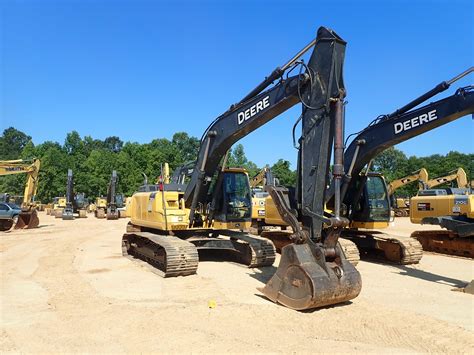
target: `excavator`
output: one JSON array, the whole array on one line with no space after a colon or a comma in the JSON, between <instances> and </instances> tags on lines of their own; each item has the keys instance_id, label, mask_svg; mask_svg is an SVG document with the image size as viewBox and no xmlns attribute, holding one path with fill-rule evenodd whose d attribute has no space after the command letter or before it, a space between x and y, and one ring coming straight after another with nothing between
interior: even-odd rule
<instances>
[{"instance_id":1,"label":"excavator","mask_svg":"<svg viewBox=\"0 0 474 355\"><path fill-rule=\"evenodd\" d=\"M428 172L424 167L406 176L396 180L391 181L388 186L388 193L392 198L392 204L395 216L400 217L409 217L409 204L405 199L401 198L395 198L394 193L396 190L404 186L413 182L418 181L419 185L419 189L424 189L425 185L428 181Z\"/></svg>"},{"instance_id":2,"label":"excavator","mask_svg":"<svg viewBox=\"0 0 474 355\"><path fill-rule=\"evenodd\" d=\"M385 222L391 213L386 185L382 177L369 172L370 161L386 148L472 112L474 108L472 91L465 88L459 90L451 97L414 110L410 110L448 87L461 77L467 75L468 71L430 91L392 114L380 117L363 130L344 153L344 106L345 92L342 69L346 42L331 30L320 28L316 38L281 68L277 68L260 84L240 101L211 123L202 136L198 157L191 167L185 166L176 170L170 184L161 184L154 190L134 193L131 204L131 220L122 239L123 255L144 260L163 276L189 275L196 272L200 252L207 250L230 253L239 261L251 267L271 265L274 259L274 249L270 242L244 232L251 222L250 186L247 173L241 169L229 169L221 162L234 143L299 102L302 106L302 113L295 125L301 123L301 136L298 141L298 178L294 196L290 196L288 189L272 185L267 188L282 218L292 229L291 242L282 248L280 263L274 275L260 291L269 299L292 309L305 310L345 302L357 297L361 289L361 275L346 258L338 242L340 236L355 235L355 239L370 239L348 226L360 222L373 225L380 220ZM300 59L303 54L314 47L308 65ZM298 68L299 74L292 76L288 75ZM395 242L397 252L403 248ZM333 162L330 181L330 161Z\"/></svg>"},{"instance_id":3,"label":"excavator","mask_svg":"<svg viewBox=\"0 0 474 355\"><path fill-rule=\"evenodd\" d=\"M87 218L87 212L86 208L87 202L84 194L75 194L74 189L74 184L73 173L71 169L68 169L66 191L66 203L64 208L62 211L62 220L73 220L76 213L78 218Z\"/></svg>"},{"instance_id":4,"label":"excavator","mask_svg":"<svg viewBox=\"0 0 474 355\"><path fill-rule=\"evenodd\" d=\"M361 289L361 278L359 272L345 258L338 243L339 234L349 221L342 217L340 205L336 202L329 217L324 215L324 194L328 183L331 155L334 155L333 180L339 182L343 176L343 104L345 93L342 71L346 43L333 31L321 26L316 38L284 65L276 69L253 90L210 124L201 138L198 156L193 165L176 169L169 184L161 183L155 191L136 192L131 201L131 220L123 237L122 248L124 255L141 259L152 265L163 276L183 276L196 273L200 254L211 249L220 257L228 256L250 267L272 266L275 258L275 248L269 240L244 232L251 224L251 193L248 175L244 169L227 167L221 162L233 144L298 103L302 106L301 118L303 134L299 151L299 182L301 191L299 205L303 207L296 216L293 210L287 213L296 221L292 243L284 247L277 272L260 291L270 300L293 309L304 310L345 302L357 297ZM301 60L301 56L313 47L308 64ZM334 193L340 203L340 190ZM289 75L299 68L299 74ZM330 153L334 141L334 154Z\"/></svg>"},{"instance_id":5,"label":"excavator","mask_svg":"<svg viewBox=\"0 0 474 355\"><path fill-rule=\"evenodd\" d=\"M421 191L411 199L410 212L410 219L412 223L421 224L428 224L441 226L443 230L431 230L417 231L413 232L411 236L419 241L422 245L424 250L437 252L452 255L462 256L474 258L474 196L470 190L469 183L464 169L458 168L447 175L428 181L426 185L429 188ZM437 186L455 180L457 181L457 188L433 189Z\"/></svg>"},{"instance_id":6,"label":"excavator","mask_svg":"<svg viewBox=\"0 0 474 355\"><path fill-rule=\"evenodd\" d=\"M113 169L107 192L107 202L106 209L107 207L106 216L107 220L115 220L119 218L119 213L116 198L116 190L118 181L117 172Z\"/></svg>"},{"instance_id":7,"label":"excavator","mask_svg":"<svg viewBox=\"0 0 474 355\"><path fill-rule=\"evenodd\" d=\"M21 160L12 160L0 161L0 176L3 176L23 173L27 174L27 180L21 205L21 211L15 224L14 229L26 229L38 227L39 221L34 200L37 190L39 177L40 163L40 159L33 159L32 162ZM13 223L12 221L7 221L2 223L1 230L8 230L12 227Z\"/></svg>"},{"instance_id":8,"label":"excavator","mask_svg":"<svg viewBox=\"0 0 474 355\"><path fill-rule=\"evenodd\" d=\"M344 159L345 173L341 190L344 215L351 223L341 233L341 237L354 242L363 256L368 255L401 264L411 264L419 262L422 256L422 246L416 239L397 236L384 233L377 230L388 227L390 220L390 197L388 188L382 175L369 171L374 158L382 151L396 144L400 143L474 112L474 99L473 86L461 87L452 95L421 107L415 108L436 95L448 89L453 83L474 71L472 67L452 79L442 82L435 87L389 115L381 115L371 122L368 127L357 133L345 152ZM278 187L269 187L270 196L277 208L280 204L275 199L279 198L272 190L282 190L280 198L286 201L288 210L295 209L294 197L285 189ZM325 197L326 207L330 210L335 198L335 187L333 182ZM275 239L270 232L264 236L276 241L282 247L292 241L277 234ZM266 221L271 215L271 204L266 202ZM278 208L279 218L286 220Z\"/></svg>"},{"instance_id":9,"label":"excavator","mask_svg":"<svg viewBox=\"0 0 474 355\"><path fill-rule=\"evenodd\" d=\"M388 196L388 191L382 177L370 172L371 161L382 151L394 145L405 141L474 112L474 92L472 85L457 89L454 94L443 99L419 106L436 95L446 90L455 82L474 71L473 66L450 80L442 82L430 90L391 114L379 116L373 121L352 140L345 153L345 168L347 172L344 181L341 194L343 198L347 218L351 221L351 228L346 229L342 235L356 243L360 251L375 254L389 260L402 264L417 263L423 254L419 243L413 243L414 238L404 238L373 231L386 226L390 218L390 206ZM334 193L328 193L325 200L329 203L333 198Z\"/></svg>"}]
</instances>

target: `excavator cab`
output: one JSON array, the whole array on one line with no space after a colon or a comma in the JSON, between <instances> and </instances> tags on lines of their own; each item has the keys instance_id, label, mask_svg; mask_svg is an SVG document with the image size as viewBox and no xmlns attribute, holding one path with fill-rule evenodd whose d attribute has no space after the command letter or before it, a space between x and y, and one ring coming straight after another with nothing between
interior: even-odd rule
<instances>
[{"instance_id":1,"label":"excavator cab","mask_svg":"<svg viewBox=\"0 0 474 355\"><path fill-rule=\"evenodd\" d=\"M360 186L357 190L361 189L360 197L354 211L352 211L352 221L351 226L358 228L384 228L390 220L391 212L391 203L390 198L385 180L381 173L369 173L359 181Z\"/></svg>"},{"instance_id":2,"label":"excavator cab","mask_svg":"<svg viewBox=\"0 0 474 355\"><path fill-rule=\"evenodd\" d=\"M215 196L212 206L214 213L214 220L220 223L232 223L237 227L242 227L242 225L237 226L234 224L241 222L250 222L252 210L251 196L251 192L248 175L244 169L236 168L230 168L220 172L213 190L221 192L216 194L210 193Z\"/></svg>"}]
</instances>

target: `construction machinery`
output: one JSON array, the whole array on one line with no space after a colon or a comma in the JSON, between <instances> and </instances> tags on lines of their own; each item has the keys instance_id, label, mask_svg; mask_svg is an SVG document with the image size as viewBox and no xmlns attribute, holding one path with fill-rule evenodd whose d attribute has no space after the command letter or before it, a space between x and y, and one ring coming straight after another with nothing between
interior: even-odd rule
<instances>
[{"instance_id":1,"label":"construction machinery","mask_svg":"<svg viewBox=\"0 0 474 355\"><path fill-rule=\"evenodd\" d=\"M421 107L414 108L430 99L435 95L446 90L456 81L474 71L472 67L450 80L442 82L435 87L391 114L380 116L356 136L346 150L345 163L347 174L342 190L343 200L346 207L346 216L351 220L351 228L344 230L343 236L356 243L361 252L383 257L388 260L404 264L414 263L421 259L422 253L419 243L414 243L415 239L396 236L374 231L387 226L390 216L390 206L387 189L382 176L370 175L370 166L372 161L379 153L388 148L474 112L474 97L473 86L461 87L452 95L440 100L432 102ZM326 196L327 203L333 198L331 193Z\"/></svg>"},{"instance_id":2,"label":"construction machinery","mask_svg":"<svg viewBox=\"0 0 474 355\"><path fill-rule=\"evenodd\" d=\"M259 173L250 180L250 187L252 191L252 227L257 229L257 233L260 234L262 230L262 228L265 218L265 201L268 196L268 192L265 191L265 186L269 184L275 184L275 179L272 174L269 166L265 166L265 167L261 169Z\"/></svg>"},{"instance_id":3,"label":"construction machinery","mask_svg":"<svg viewBox=\"0 0 474 355\"><path fill-rule=\"evenodd\" d=\"M121 213L124 218L125 211L121 212L120 209L123 209L124 205L124 198L123 194L117 194L118 177L117 172L113 169L109 183L107 187L107 197L97 197L95 203L95 209L94 213L96 218L105 218L108 220L115 220L121 217Z\"/></svg>"},{"instance_id":4,"label":"construction machinery","mask_svg":"<svg viewBox=\"0 0 474 355\"><path fill-rule=\"evenodd\" d=\"M106 216L107 220L115 220L119 218L119 213L116 198L116 190L118 181L117 172L113 169L107 192L107 203L106 207L107 209Z\"/></svg>"},{"instance_id":5,"label":"construction machinery","mask_svg":"<svg viewBox=\"0 0 474 355\"><path fill-rule=\"evenodd\" d=\"M53 198L52 207L51 211L50 209L50 214L55 217L58 218L62 218L62 213L64 209L66 206L66 197L64 196L60 196L62 197L57 197Z\"/></svg>"},{"instance_id":6,"label":"construction machinery","mask_svg":"<svg viewBox=\"0 0 474 355\"><path fill-rule=\"evenodd\" d=\"M75 213L79 218L83 218L87 217L87 201L84 194L76 194L74 190L74 184L73 173L71 169L68 169L67 178L65 207L63 208L61 216L63 220L73 220Z\"/></svg>"},{"instance_id":7,"label":"construction machinery","mask_svg":"<svg viewBox=\"0 0 474 355\"><path fill-rule=\"evenodd\" d=\"M21 159L19 160L12 160L0 161L0 176L3 176L17 174L27 174L27 179L24 191L23 198L21 205L21 211L18 216L18 219L14 227L16 229L25 229L38 227L39 221L35 205L35 198L38 186L40 165L40 159L34 159L30 161L21 160ZM2 221L1 230L7 230L11 228L14 222L10 220Z\"/></svg>"},{"instance_id":8,"label":"construction machinery","mask_svg":"<svg viewBox=\"0 0 474 355\"><path fill-rule=\"evenodd\" d=\"M459 168L451 171L446 175L442 176L426 181L424 185L424 189L432 189L437 186L451 182L455 180L457 184L457 188L466 190L469 189L469 182L466 173L463 168Z\"/></svg>"},{"instance_id":9,"label":"construction machinery","mask_svg":"<svg viewBox=\"0 0 474 355\"><path fill-rule=\"evenodd\" d=\"M95 207L94 214L96 218L104 218L106 217L107 205L107 199L108 198L100 196L102 197L97 197L95 201Z\"/></svg>"},{"instance_id":10,"label":"construction machinery","mask_svg":"<svg viewBox=\"0 0 474 355\"><path fill-rule=\"evenodd\" d=\"M317 37L286 64L276 69L260 84L240 101L212 122L202 136L198 157L191 168L186 166L176 170L169 184L160 184L155 190L134 193L131 205L131 222L123 239L123 253L146 261L164 276L190 275L196 272L199 255L206 251L215 251L220 258L227 252L236 260L251 267L269 266L274 262L275 251L271 241L244 232L251 224L251 192L247 173L242 169L224 167L223 158L234 143L298 103L302 103L302 136L300 140L298 174L299 206L298 215L284 204L277 204L282 211L281 215L293 229L292 243L283 248L280 263L276 273L260 291L271 300L293 309L304 310L344 302L357 297L361 288L360 274L345 258L338 243L340 232L349 222L340 215L340 190L335 191L336 201L331 215L324 215L324 194L328 183L331 148L334 142L334 157L333 180L339 183L343 175L343 102L345 95L342 70L346 43L332 31L322 27L318 30ZM301 55L314 47L308 65L301 60ZM288 75L299 67L299 74L292 76ZM189 178L188 184L183 184L185 175Z\"/></svg>"},{"instance_id":11,"label":"construction machinery","mask_svg":"<svg viewBox=\"0 0 474 355\"><path fill-rule=\"evenodd\" d=\"M414 110L414 108L439 93L449 88L452 83L474 71L470 68L451 80L442 82L434 88L391 114L379 116L376 120L372 121L367 128L358 133L346 150L344 157L345 168L348 173L344 177L342 189L344 216L350 221L350 225L342 231L341 236L355 243L359 249L361 255L380 258L400 264L410 264L419 262L422 256L422 245L414 239L383 233L377 230L388 227L390 220L390 196L388 188L382 175L370 171L371 162L382 151L390 147L474 112L474 95L472 86L458 89L455 94L438 101L433 102ZM272 239L281 248L290 241L284 234L265 232L265 236ZM266 221L278 224L278 219L283 219L272 212L271 202L266 200ZM325 201L329 210L334 202L334 192L335 188L333 184L326 194ZM295 204L290 192L287 198L290 208L294 208ZM273 201L274 196L270 193Z\"/></svg>"},{"instance_id":12,"label":"construction machinery","mask_svg":"<svg viewBox=\"0 0 474 355\"><path fill-rule=\"evenodd\" d=\"M391 197L392 203L392 207L394 211L396 217L408 217L409 213L409 200L402 198L395 198L394 192L398 189L406 185L417 181L419 185L420 190L425 188L425 185L428 181L428 172L424 167L406 176L396 180L391 181L388 186L388 192Z\"/></svg>"},{"instance_id":13,"label":"construction machinery","mask_svg":"<svg viewBox=\"0 0 474 355\"><path fill-rule=\"evenodd\" d=\"M412 223L438 225L444 229L417 231L413 232L411 236L419 241L422 245L424 250L437 252L452 255L464 256L474 258L474 195L467 192L462 193L463 190L447 188L445 189L431 189L419 191L418 195L411 199L410 212L410 219Z\"/></svg>"}]
</instances>

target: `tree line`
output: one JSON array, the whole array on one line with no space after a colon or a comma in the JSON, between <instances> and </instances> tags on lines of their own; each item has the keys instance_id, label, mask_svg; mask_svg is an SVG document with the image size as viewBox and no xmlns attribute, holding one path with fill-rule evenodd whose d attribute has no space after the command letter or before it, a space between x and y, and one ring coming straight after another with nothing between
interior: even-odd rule
<instances>
[{"instance_id":1,"label":"tree line","mask_svg":"<svg viewBox=\"0 0 474 355\"><path fill-rule=\"evenodd\" d=\"M123 142L119 137L111 136L101 140L87 136L81 137L78 132L74 131L67 134L63 143L48 141L34 145L31 136L11 127L4 130L0 140L0 160L27 159L40 158L41 164L37 201L48 202L57 196L65 196L67 169L73 169L76 192L85 193L88 198L93 199L106 194L112 170L116 170L119 176L118 191L129 197L143 182L143 173L147 175L151 183L161 174L161 164L168 162L172 170L185 163L196 159L200 143L199 139L184 132L176 132L171 140L164 138L156 138L149 143ZM474 154L465 154L457 152L451 152L446 155L433 155L426 157L407 157L403 152L391 147L374 160L373 169L382 172L388 181L402 177L422 167L426 167L431 177L442 175L461 166L469 173L474 173ZM251 178L262 168L247 158L243 146L239 143L231 150L226 165L233 167L243 167L247 169ZM294 186L296 182L296 171L291 169L290 162L280 158L271 168L273 173L279 180L282 185ZM0 177L0 192L7 192L13 195L22 195L26 179L24 174ZM402 195L413 195L416 191L416 186L408 186L399 190Z\"/></svg>"},{"instance_id":2,"label":"tree line","mask_svg":"<svg viewBox=\"0 0 474 355\"><path fill-rule=\"evenodd\" d=\"M198 138L190 136L184 132L175 133L171 140L164 138L157 138L148 143L142 144L135 142L124 142L118 137L114 136L108 137L103 140L95 139L90 136L81 137L78 132L74 131L67 134L63 143L48 141L34 145L31 136L12 127L4 130L0 140L0 160L27 159L39 158L41 162L37 200L48 202L57 196L64 196L66 191L67 169L73 169L75 192L84 193L90 199L106 194L112 170L116 170L119 176L118 191L129 196L143 184L144 178L142 173L146 174L150 182L154 182L161 173L162 164L167 162L172 170L187 162L195 160L198 153L200 142ZM227 160L227 166L238 166L246 168L251 176L257 174L259 170L256 164L247 159L243 146L239 144L232 149ZM24 174L0 177L0 192L7 192L13 195L22 195L26 178ZM288 161L281 160L272 166L283 177L292 176L292 172ZM287 183L295 183L291 178L284 181Z\"/></svg>"}]
</instances>

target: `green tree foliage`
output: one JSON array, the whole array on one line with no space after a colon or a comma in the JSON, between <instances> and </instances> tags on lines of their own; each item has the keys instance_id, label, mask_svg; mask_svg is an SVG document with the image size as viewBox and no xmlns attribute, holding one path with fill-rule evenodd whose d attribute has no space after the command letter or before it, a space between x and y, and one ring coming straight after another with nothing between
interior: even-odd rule
<instances>
[{"instance_id":1,"label":"green tree foliage","mask_svg":"<svg viewBox=\"0 0 474 355\"><path fill-rule=\"evenodd\" d=\"M124 142L114 135L103 140L95 139L89 136L82 137L75 131L68 133L62 145L56 142L47 141L37 145L32 144L31 137L11 127L4 131L0 139L0 159L4 160L37 158L41 160L40 180L37 199L46 202L57 196L65 195L67 169L73 169L76 192L83 192L91 199L101 195L105 195L112 170L117 170L119 177L118 191L130 196L143 182L142 172L146 174L150 182L155 182L161 171L163 163L168 162L172 170L184 163L196 160L200 144L200 140L183 132L175 133L171 140L164 138L157 138L148 143ZM446 155L433 155L426 157L407 157L404 153L394 148L390 148L378 156L374 161L372 169L384 173L388 181L405 176L423 167L427 169L432 178L443 175L462 166L470 176L474 176L474 154L465 154L457 152L451 152ZM227 163L228 167L242 167L248 170L250 178L255 176L261 169L247 158L243 145L237 144L230 152ZM295 186L297 176L296 171L292 170L288 161L280 159L270 168L283 186ZM13 195L22 195L26 178L24 174L10 176L0 177L0 192L7 192ZM396 191L399 196L415 195L417 187L415 183Z\"/></svg>"},{"instance_id":2,"label":"green tree foliage","mask_svg":"<svg viewBox=\"0 0 474 355\"><path fill-rule=\"evenodd\" d=\"M228 157L227 166L232 167L240 167L246 169L250 177L254 176L259 173L259 169L256 164L248 160L245 154L244 148L242 144L237 144L231 151Z\"/></svg>"},{"instance_id":3,"label":"green tree foliage","mask_svg":"<svg viewBox=\"0 0 474 355\"><path fill-rule=\"evenodd\" d=\"M5 129L0 139L0 160L8 160L17 159L20 153L27 144L31 139L31 137L20 131L12 127L8 127L10 128Z\"/></svg>"},{"instance_id":4,"label":"green tree foliage","mask_svg":"<svg viewBox=\"0 0 474 355\"><path fill-rule=\"evenodd\" d=\"M461 166L470 178L474 178L474 154L466 154L454 151L449 152L447 155L442 155L436 154L425 157L420 157L412 156L407 158L405 154L399 150L392 147L381 153L374 161L373 166L373 170L383 173L388 182L411 174L422 168L427 169L430 179L440 176L446 175L451 171L456 170ZM412 183L401 188L396 191L396 195L402 197L408 197L416 194L418 187L417 183ZM446 184L439 187L447 187L451 184Z\"/></svg>"},{"instance_id":5,"label":"green tree foliage","mask_svg":"<svg viewBox=\"0 0 474 355\"><path fill-rule=\"evenodd\" d=\"M273 174L279 181L280 185L287 186L295 186L296 184L297 175L296 171L292 171L290 168L290 162L286 160L280 159L272 166L271 165L271 170Z\"/></svg>"}]
</instances>

